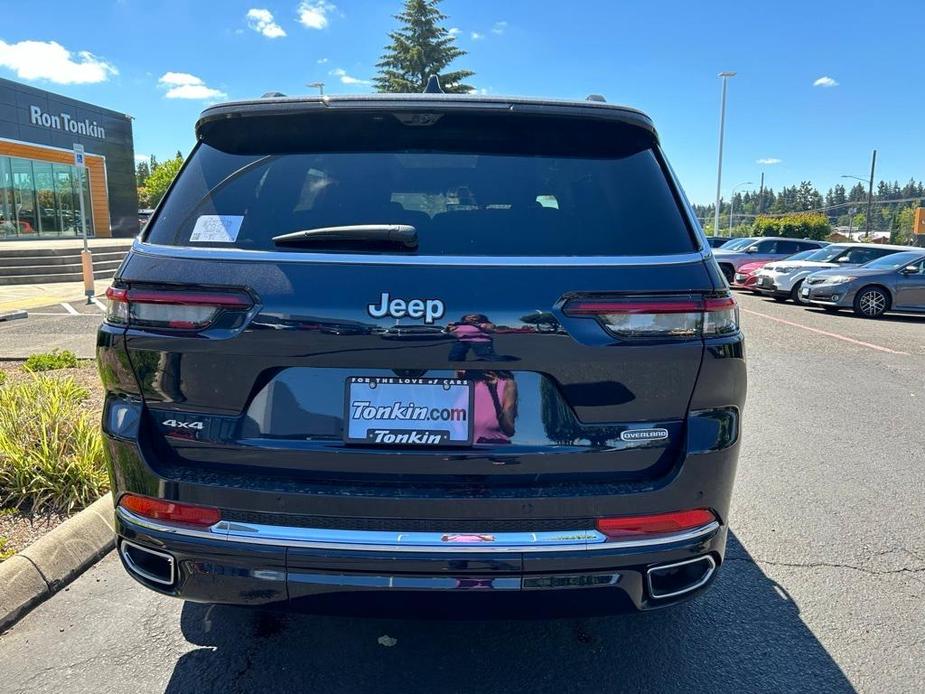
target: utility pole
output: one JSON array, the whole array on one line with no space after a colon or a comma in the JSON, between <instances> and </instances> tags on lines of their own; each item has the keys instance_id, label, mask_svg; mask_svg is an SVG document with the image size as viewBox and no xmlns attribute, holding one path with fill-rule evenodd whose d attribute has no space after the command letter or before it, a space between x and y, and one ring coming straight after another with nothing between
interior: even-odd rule
<instances>
[{"instance_id":1,"label":"utility pole","mask_svg":"<svg viewBox=\"0 0 925 694\"><path fill-rule=\"evenodd\" d=\"M875 148L872 153L872 157L867 202L866 225L866 236L868 241L870 240L871 226L872 189L874 180L877 150Z\"/></svg>"},{"instance_id":2,"label":"utility pole","mask_svg":"<svg viewBox=\"0 0 925 694\"><path fill-rule=\"evenodd\" d=\"M722 79L721 106L719 136L718 170L714 217L713 235L719 235L722 170L725 116L727 85L728 78L735 76L736 72L730 71L723 71L718 76Z\"/></svg>"},{"instance_id":3,"label":"utility pole","mask_svg":"<svg viewBox=\"0 0 925 694\"><path fill-rule=\"evenodd\" d=\"M762 171L760 181L759 198L757 208L757 216L761 216L763 205L764 183L765 174Z\"/></svg>"}]
</instances>

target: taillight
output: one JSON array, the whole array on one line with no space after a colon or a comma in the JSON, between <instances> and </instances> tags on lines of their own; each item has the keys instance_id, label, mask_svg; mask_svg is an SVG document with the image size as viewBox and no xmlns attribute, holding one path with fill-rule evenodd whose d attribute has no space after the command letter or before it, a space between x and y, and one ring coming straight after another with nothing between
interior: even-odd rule
<instances>
[{"instance_id":1,"label":"taillight","mask_svg":"<svg viewBox=\"0 0 925 694\"><path fill-rule=\"evenodd\" d=\"M596 526L601 533L612 539L643 536L671 534L704 527L716 521L715 515L707 509L690 510L666 513L604 518L597 519Z\"/></svg>"},{"instance_id":2,"label":"taillight","mask_svg":"<svg viewBox=\"0 0 925 694\"><path fill-rule=\"evenodd\" d=\"M632 339L709 337L735 333L739 330L738 317L738 308L733 296L723 295L712 297L678 296L642 297L594 297L571 299L563 306L563 311L567 316L582 317L594 317L610 332L619 337Z\"/></svg>"},{"instance_id":3,"label":"taillight","mask_svg":"<svg viewBox=\"0 0 925 694\"><path fill-rule=\"evenodd\" d=\"M132 494L125 494L120 498L119 505L129 511L139 516L156 520L204 527L211 526L221 520L221 512L217 508L187 504Z\"/></svg>"},{"instance_id":4,"label":"taillight","mask_svg":"<svg viewBox=\"0 0 925 694\"><path fill-rule=\"evenodd\" d=\"M169 289L124 288L108 287L106 294L109 304L105 320L110 324L192 331L204 329L214 324L220 315L228 311L241 313L252 307L253 303L249 295L239 291L181 291Z\"/></svg>"}]
</instances>

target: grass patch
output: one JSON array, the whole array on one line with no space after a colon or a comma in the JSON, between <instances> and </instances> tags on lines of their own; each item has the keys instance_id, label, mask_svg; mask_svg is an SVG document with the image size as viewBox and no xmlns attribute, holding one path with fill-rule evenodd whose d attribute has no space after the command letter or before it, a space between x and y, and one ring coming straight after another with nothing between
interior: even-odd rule
<instances>
[{"instance_id":1,"label":"grass patch","mask_svg":"<svg viewBox=\"0 0 925 694\"><path fill-rule=\"evenodd\" d=\"M103 448L97 414L88 410L85 405L91 393L71 377L57 377L35 374L29 379L0 387L0 506L8 506L33 512L54 511L70 512L88 505L108 490L108 479L104 463Z\"/></svg>"},{"instance_id":2,"label":"grass patch","mask_svg":"<svg viewBox=\"0 0 925 694\"><path fill-rule=\"evenodd\" d=\"M15 551L11 549L7 549L8 540L6 538L0 537L0 562L4 561L4 560L9 558L15 554Z\"/></svg>"},{"instance_id":3,"label":"grass patch","mask_svg":"<svg viewBox=\"0 0 925 694\"><path fill-rule=\"evenodd\" d=\"M38 372L70 368L76 368L78 365L78 360L75 354L68 350L58 350L56 349L51 352L34 354L29 356L22 367L27 371L32 372Z\"/></svg>"}]
</instances>

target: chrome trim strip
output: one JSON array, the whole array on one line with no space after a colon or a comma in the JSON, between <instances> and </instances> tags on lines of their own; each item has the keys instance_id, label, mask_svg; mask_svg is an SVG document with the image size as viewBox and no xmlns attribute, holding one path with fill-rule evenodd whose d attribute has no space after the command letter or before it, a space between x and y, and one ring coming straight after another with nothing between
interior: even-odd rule
<instances>
[{"instance_id":1,"label":"chrome trim strip","mask_svg":"<svg viewBox=\"0 0 925 694\"><path fill-rule=\"evenodd\" d=\"M282 263L307 262L329 264L462 266L482 267L489 266L574 266L578 267L599 266L666 265L692 264L702 262L708 253L698 252L660 256L548 256L499 257L495 256L432 256L372 254L320 253L251 250L232 248L170 246L148 243L135 239L131 251L147 255L189 259Z\"/></svg>"},{"instance_id":2,"label":"chrome trim strip","mask_svg":"<svg viewBox=\"0 0 925 694\"><path fill-rule=\"evenodd\" d=\"M654 566L649 568L646 573L647 585L651 596L656 599L661 599L675 597L692 591L704 585L714 573L716 566L715 560L709 555L705 555L692 559L673 563ZM668 593L657 594L652 585L651 579L651 575L653 571L663 570L700 562L707 561L710 566L702 578L681 590Z\"/></svg>"},{"instance_id":3,"label":"chrome trim strip","mask_svg":"<svg viewBox=\"0 0 925 694\"><path fill-rule=\"evenodd\" d=\"M163 585L172 586L175 581L175 561L173 556L167 553L151 549L123 539L119 545L119 552L131 571L150 581ZM139 567L131 557L129 553L124 550L125 545L131 547L143 552L157 556L166 559L170 568L170 577L167 581Z\"/></svg>"},{"instance_id":4,"label":"chrome trim strip","mask_svg":"<svg viewBox=\"0 0 925 694\"><path fill-rule=\"evenodd\" d=\"M695 541L712 534L720 527L716 521L696 529L655 538L608 541L606 536L595 530L558 531L531 533L451 533L331 530L220 521L208 529L200 530L166 524L136 515L120 506L116 510L121 520L154 531L198 538L255 544L316 549L388 552L488 553L503 553L581 551L653 547L674 543ZM481 534L493 537L491 542L444 541L445 536L476 536Z\"/></svg>"}]
</instances>

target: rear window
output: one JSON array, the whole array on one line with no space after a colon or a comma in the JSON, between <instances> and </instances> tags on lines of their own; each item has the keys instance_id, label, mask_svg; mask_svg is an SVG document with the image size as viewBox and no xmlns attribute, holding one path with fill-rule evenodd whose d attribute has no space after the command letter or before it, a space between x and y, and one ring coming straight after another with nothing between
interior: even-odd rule
<instances>
[{"instance_id":1,"label":"rear window","mask_svg":"<svg viewBox=\"0 0 925 694\"><path fill-rule=\"evenodd\" d=\"M409 253L426 256L611 256L679 254L696 250L695 242L655 149L639 146L602 157L506 153L415 151L229 153L203 143L195 150L153 222L147 227L146 240L155 244L296 252ZM278 245L272 237L300 230L358 225L403 224L416 228L419 246L413 251L376 247L369 243L334 241Z\"/></svg>"}]
</instances>

